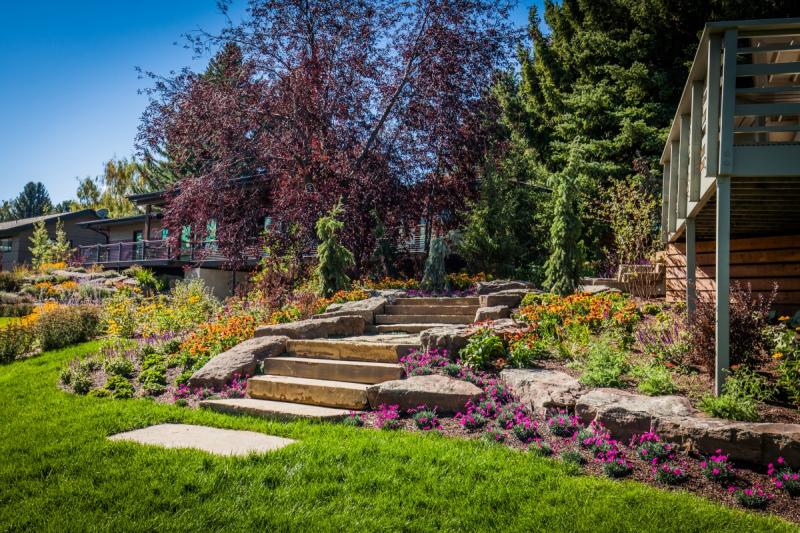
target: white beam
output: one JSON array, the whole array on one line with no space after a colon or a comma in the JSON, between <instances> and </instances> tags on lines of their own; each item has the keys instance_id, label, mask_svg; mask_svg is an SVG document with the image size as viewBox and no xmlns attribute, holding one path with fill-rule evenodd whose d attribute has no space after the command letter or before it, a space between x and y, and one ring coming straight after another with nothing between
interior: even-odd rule
<instances>
[{"instance_id":1,"label":"white beam","mask_svg":"<svg viewBox=\"0 0 800 533\"><path fill-rule=\"evenodd\" d=\"M724 392L724 382L730 366L730 314L729 310L730 298L730 210L731 182L729 176L721 176L717 178L716 207L716 311L715 338L715 376L714 389L716 396Z\"/></svg>"},{"instance_id":2,"label":"white beam","mask_svg":"<svg viewBox=\"0 0 800 533\"><path fill-rule=\"evenodd\" d=\"M688 190L689 202L696 202L700 199L701 181L701 171L702 163L701 159L702 137L703 99L704 81L694 81L692 87L691 117L690 128L689 177L689 185Z\"/></svg>"},{"instance_id":3,"label":"white beam","mask_svg":"<svg viewBox=\"0 0 800 533\"><path fill-rule=\"evenodd\" d=\"M718 34L710 35L708 51L708 65L706 81L706 100L707 111L706 140L706 176L715 178L718 174L719 164L719 135L720 103L721 49L721 39Z\"/></svg>"},{"instance_id":4,"label":"white beam","mask_svg":"<svg viewBox=\"0 0 800 533\"><path fill-rule=\"evenodd\" d=\"M725 30L724 39L724 48L721 103L720 110L720 162L719 171L720 175L732 175L734 165L734 150L733 146L736 90L736 69L737 31L733 29Z\"/></svg>"}]
</instances>

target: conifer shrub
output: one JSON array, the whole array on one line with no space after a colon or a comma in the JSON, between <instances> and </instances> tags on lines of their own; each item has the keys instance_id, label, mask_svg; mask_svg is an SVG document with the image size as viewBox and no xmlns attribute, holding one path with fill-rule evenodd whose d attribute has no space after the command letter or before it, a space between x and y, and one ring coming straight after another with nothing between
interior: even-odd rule
<instances>
[{"instance_id":1,"label":"conifer shrub","mask_svg":"<svg viewBox=\"0 0 800 533\"><path fill-rule=\"evenodd\" d=\"M338 218L343 213L341 199L329 213L319 219L316 224L316 232L320 243L317 247L317 254L319 262L315 272L319 284L320 292L323 297L329 297L341 290L348 290L351 282L346 272L354 265L354 257L351 251L342 245L339 241L338 235L345 225Z\"/></svg>"}]
</instances>

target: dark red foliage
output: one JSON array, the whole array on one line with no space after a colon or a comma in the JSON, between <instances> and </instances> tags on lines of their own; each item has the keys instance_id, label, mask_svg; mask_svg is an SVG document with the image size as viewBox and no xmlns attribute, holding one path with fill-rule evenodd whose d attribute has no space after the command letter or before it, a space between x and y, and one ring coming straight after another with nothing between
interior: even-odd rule
<instances>
[{"instance_id":1,"label":"dark red foliage","mask_svg":"<svg viewBox=\"0 0 800 533\"><path fill-rule=\"evenodd\" d=\"M357 266L365 264L375 245L374 228L380 223L394 239L426 214L435 215L434 223L443 229L453 224L470 196L487 135L487 115L493 111L484 94L506 57L515 35L507 20L509 4L504 0L250 0L248 19L214 36L204 34L191 40L198 49L221 49L205 74L185 72L171 78L159 78L150 93L153 98L140 127L139 146L142 152L167 154L171 169L179 178L164 219L176 236L181 226L192 225L201 237L208 219L217 219L219 248L235 262L243 260L247 243L256 235L262 218L268 213L277 227L297 229L292 238L311 246L314 222L341 197L345 207L343 240L355 254ZM245 176L247 185L231 186L231 181Z\"/></svg>"},{"instance_id":2,"label":"dark red foliage","mask_svg":"<svg viewBox=\"0 0 800 533\"><path fill-rule=\"evenodd\" d=\"M736 281L731 285L730 296L730 362L732 366L742 364L756 370L764 360L760 360L768 346L763 331L768 322L770 310L777 294L777 284L769 295L753 293L750 284L744 285ZM715 328L716 307L713 299L700 299L697 303L696 314L690 325L690 361L695 365L705 368L707 372L713 376L715 367Z\"/></svg>"}]
</instances>

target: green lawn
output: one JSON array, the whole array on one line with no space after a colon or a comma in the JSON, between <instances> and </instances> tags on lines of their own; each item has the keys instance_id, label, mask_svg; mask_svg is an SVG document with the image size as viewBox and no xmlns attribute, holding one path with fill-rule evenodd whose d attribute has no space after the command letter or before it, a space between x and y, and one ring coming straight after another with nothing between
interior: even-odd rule
<instances>
[{"instance_id":1,"label":"green lawn","mask_svg":"<svg viewBox=\"0 0 800 533\"><path fill-rule=\"evenodd\" d=\"M0 327L2 327L6 325L21 320L17 317L0 317Z\"/></svg>"},{"instance_id":2,"label":"green lawn","mask_svg":"<svg viewBox=\"0 0 800 533\"><path fill-rule=\"evenodd\" d=\"M724 508L688 494L666 492L632 482L619 482L572 474L565 466L500 447L424 434L396 433L303 422L280 423L155 404L146 400L117 400L77 397L60 391L55 384L62 363L97 346L91 343L0 367L0 530L263 530L399 530L674 531L789 531L793 527L777 519ZM246 458L221 458L190 450L170 450L106 441L106 435L163 422L182 422L252 430L299 439L299 443L269 455Z\"/></svg>"}]
</instances>

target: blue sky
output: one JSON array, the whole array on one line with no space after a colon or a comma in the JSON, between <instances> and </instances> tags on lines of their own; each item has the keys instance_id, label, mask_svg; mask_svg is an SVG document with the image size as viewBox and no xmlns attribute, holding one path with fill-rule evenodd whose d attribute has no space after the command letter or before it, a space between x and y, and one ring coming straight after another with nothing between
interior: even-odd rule
<instances>
[{"instance_id":1,"label":"blue sky","mask_svg":"<svg viewBox=\"0 0 800 533\"><path fill-rule=\"evenodd\" d=\"M181 34L201 28L216 32L225 22L217 10L216 0L45 0L22 2L0 2L0 180L0 200L15 197L27 181L41 181L46 185L54 202L74 197L76 178L101 174L103 162L112 157L131 157L140 116L148 99L137 91L148 86L148 80L139 78L136 67L162 74L188 66L202 69L208 59L193 60L191 51L182 47ZM526 23L528 6L541 0L521 0L512 17L520 26ZM234 0L232 10L234 17L243 14L246 0Z\"/></svg>"}]
</instances>

